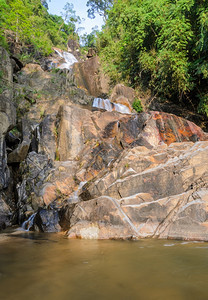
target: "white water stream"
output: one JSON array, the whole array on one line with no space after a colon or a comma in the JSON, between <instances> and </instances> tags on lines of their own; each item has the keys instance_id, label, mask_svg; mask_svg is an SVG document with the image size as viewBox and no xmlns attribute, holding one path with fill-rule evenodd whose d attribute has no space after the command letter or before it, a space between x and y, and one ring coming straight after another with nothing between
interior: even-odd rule
<instances>
[{"instance_id":1,"label":"white water stream","mask_svg":"<svg viewBox=\"0 0 208 300\"><path fill-rule=\"evenodd\" d=\"M56 49L55 50L55 51L59 56L65 60L65 63L63 63L57 68L62 69L70 69L74 63L78 62L78 61L73 54L72 54L68 52L62 52L62 53Z\"/></svg>"},{"instance_id":2,"label":"white water stream","mask_svg":"<svg viewBox=\"0 0 208 300\"><path fill-rule=\"evenodd\" d=\"M34 223L34 219L37 213L32 214L29 218L29 219L24 222L23 221L22 228L23 229L27 231L31 231L29 230L33 227Z\"/></svg>"},{"instance_id":3,"label":"white water stream","mask_svg":"<svg viewBox=\"0 0 208 300\"><path fill-rule=\"evenodd\" d=\"M69 203L78 203L80 201L79 197L79 193L82 188L87 182L88 181L83 181L85 182L80 182L78 189L71 195L69 199Z\"/></svg>"},{"instance_id":4,"label":"white water stream","mask_svg":"<svg viewBox=\"0 0 208 300\"><path fill-rule=\"evenodd\" d=\"M111 103L109 99L95 98L93 103L93 107L106 110L111 112L112 111L116 111L125 114L131 114L131 113L130 109L126 106L118 103Z\"/></svg>"}]
</instances>

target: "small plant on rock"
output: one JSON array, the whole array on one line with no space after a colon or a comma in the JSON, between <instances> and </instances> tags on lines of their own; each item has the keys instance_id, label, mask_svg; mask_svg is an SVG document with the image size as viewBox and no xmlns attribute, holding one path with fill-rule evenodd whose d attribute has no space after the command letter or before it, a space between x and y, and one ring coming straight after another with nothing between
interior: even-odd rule
<instances>
[{"instance_id":1,"label":"small plant on rock","mask_svg":"<svg viewBox=\"0 0 208 300\"><path fill-rule=\"evenodd\" d=\"M60 161L60 156L58 148L57 147L55 154L55 161Z\"/></svg>"},{"instance_id":2,"label":"small plant on rock","mask_svg":"<svg viewBox=\"0 0 208 300\"><path fill-rule=\"evenodd\" d=\"M138 114L139 113L143 111L143 107L142 106L141 101L138 97L137 99L135 99L132 105L132 106L135 110Z\"/></svg>"}]
</instances>

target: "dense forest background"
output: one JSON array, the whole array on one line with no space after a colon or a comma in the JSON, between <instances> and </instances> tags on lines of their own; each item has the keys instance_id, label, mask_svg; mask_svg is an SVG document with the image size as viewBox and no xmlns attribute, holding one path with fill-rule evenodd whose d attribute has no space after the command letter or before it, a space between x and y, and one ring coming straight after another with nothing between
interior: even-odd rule
<instances>
[{"instance_id":1,"label":"dense forest background","mask_svg":"<svg viewBox=\"0 0 208 300\"><path fill-rule=\"evenodd\" d=\"M167 99L185 104L190 109L195 109L208 116L208 0L116 0L113 5L110 0L106 24L98 37L97 44L98 49L106 70L114 82L122 81L131 85L136 88L141 85L143 89L149 88L153 94L161 98Z\"/></svg>"},{"instance_id":2,"label":"dense forest background","mask_svg":"<svg viewBox=\"0 0 208 300\"><path fill-rule=\"evenodd\" d=\"M122 82L133 87L151 91L152 95L179 103L208 116L208 0L111 0L107 1L99 0L89 0L87 4L89 17L93 18L97 12L104 17L105 23L101 32L95 31L89 35L85 35L83 39L85 47L96 47L105 70L111 78L112 83ZM67 3L63 11L62 17L48 14L47 1L43 0L0 0L0 44L8 48L8 38L12 35L16 42L20 42L24 45L32 45L34 51L38 51L45 55L51 54L52 46L63 48L69 38L79 39L76 29L76 24L80 22L71 4Z\"/></svg>"}]
</instances>

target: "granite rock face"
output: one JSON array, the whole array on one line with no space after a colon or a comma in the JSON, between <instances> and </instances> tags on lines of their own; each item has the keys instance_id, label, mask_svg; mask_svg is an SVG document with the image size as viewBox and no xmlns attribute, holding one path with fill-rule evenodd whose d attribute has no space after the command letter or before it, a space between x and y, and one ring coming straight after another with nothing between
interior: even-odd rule
<instances>
[{"instance_id":1,"label":"granite rock face","mask_svg":"<svg viewBox=\"0 0 208 300\"><path fill-rule=\"evenodd\" d=\"M77 107L61 106L58 116L59 123L58 130L57 147L60 159L62 161L75 159L80 167L76 174L77 178L82 182L91 180L98 176L100 172L106 172L113 164L117 159L120 154L125 149L133 148L137 146L144 146L149 149L159 145L168 145L175 142L183 142L190 141L195 142L199 140L207 140L207 135L201 129L194 124L190 122L172 115L163 113L153 112L130 115L125 116L116 112L92 112Z\"/></svg>"},{"instance_id":2,"label":"granite rock face","mask_svg":"<svg viewBox=\"0 0 208 300\"><path fill-rule=\"evenodd\" d=\"M134 89L123 85L124 84L117 84L113 89L110 97L110 101L114 103L118 103L124 105L128 107L131 112L132 110L132 105L135 99L135 93Z\"/></svg>"},{"instance_id":3,"label":"granite rock face","mask_svg":"<svg viewBox=\"0 0 208 300\"><path fill-rule=\"evenodd\" d=\"M105 76L101 70L101 66L99 60L100 59L97 56L90 58L86 61L77 63L74 66L75 81L77 85L78 86L85 90L88 94L93 96L96 97L101 97L106 96L109 92L109 81L107 77Z\"/></svg>"},{"instance_id":4,"label":"granite rock face","mask_svg":"<svg viewBox=\"0 0 208 300\"><path fill-rule=\"evenodd\" d=\"M4 229L10 225L11 225L12 211L8 204L6 203L4 194L1 191L0 196L0 230Z\"/></svg>"},{"instance_id":5,"label":"granite rock face","mask_svg":"<svg viewBox=\"0 0 208 300\"><path fill-rule=\"evenodd\" d=\"M39 191L42 186L47 180L53 167L52 161L44 154L39 154L33 151L29 153L26 159L22 162L20 166L20 170L19 170L22 175L22 181L17 185L18 201L17 205L18 207L18 218L20 225L25 219L25 215L29 216L35 212L39 208L44 206L44 202L39 192Z\"/></svg>"},{"instance_id":6,"label":"granite rock face","mask_svg":"<svg viewBox=\"0 0 208 300\"><path fill-rule=\"evenodd\" d=\"M16 121L16 110L15 106L13 102L13 69L11 61L8 54L4 49L0 47L0 57L1 55L0 67L2 74L1 86L2 92L0 96L0 229L10 224L10 218L12 214L11 209L8 204L9 200L6 195L4 190L8 188L11 181L10 171L7 164L7 157L5 137L8 131L15 125Z\"/></svg>"},{"instance_id":7,"label":"granite rock face","mask_svg":"<svg viewBox=\"0 0 208 300\"><path fill-rule=\"evenodd\" d=\"M205 239L204 235L195 234L194 228L191 236L185 230L173 235L174 228L169 231L169 226L182 221L180 216L175 217L180 208L188 214L184 218L189 217L189 206L194 205L199 212L195 212L199 216L206 213L203 206L202 210L197 205L202 202L206 205L207 173L208 145L207 134L194 124L188 121L169 114L153 112L130 115L123 115L116 112L94 112L75 106L61 106L56 121L52 120L57 125L57 146L60 161L56 161L46 177L32 188L37 192L33 193L32 208L34 212L38 208L47 209L42 216L56 221L49 227L40 225L40 219L34 219L36 229L45 231L69 229L69 237L108 239L110 238L135 239L145 237L156 237L163 238L165 233L167 238L196 239ZM203 226L197 218L193 221L192 216L186 228L191 228L193 222L198 222L197 226ZM196 195L205 195L201 201L192 202ZM46 132L51 123L45 122Z\"/></svg>"},{"instance_id":8,"label":"granite rock face","mask_svg":"<svg viewBox=\"0 0 208 300\"><path fill-rule=\"evenodd\" d=\"M69 237L105 239L134 239L151 237L160 238L164 238L196 240L208 240L208 142L198 142L194 144L190 142L188 143L176 143L169 146L158 146L151 150L144 147L136 147L130 150L126 150L118 159L117 162L107 174L89 185L88 192L92 200L84 201L76 204L71 221L71 227L68 233Z\"/></svg>"}]
</instances>

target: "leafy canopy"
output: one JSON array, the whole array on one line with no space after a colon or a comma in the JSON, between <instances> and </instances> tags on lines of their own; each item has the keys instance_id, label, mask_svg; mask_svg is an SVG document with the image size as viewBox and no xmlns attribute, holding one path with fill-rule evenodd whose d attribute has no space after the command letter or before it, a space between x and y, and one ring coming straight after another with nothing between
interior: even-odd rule
<instances>
[{"instance_id":1,"label":"leafy canopy","mask_svg":"<svg viewBox=\"0 0 208 300\"><path fill-rule=\"evenodd\" d=\"M105 19L107 18L107 12L108 10L112 5L114 1L112 0L106 0L108 1L102 0L88 0L87 3L87 7L89 7L88 11L88 17L93 19L95 18L95 14L97 13Z\"/></svg>"},{"instance_id":2,"label":"leafy canopy","mask_svg":"<svg viewBox=\"0 0 208 300\"><path fill-rule=\"evenodd\" d=\"M208 0L116 0L108 13L108 18L106 24L97 41L97 46L105 68L114 82L121 81L129 83L134 87L140 85L150 88L156 94L163 97L173 99L178 99L188 105L191 103L200 111L208 115Z\"/></svg>"}]
</instances>

